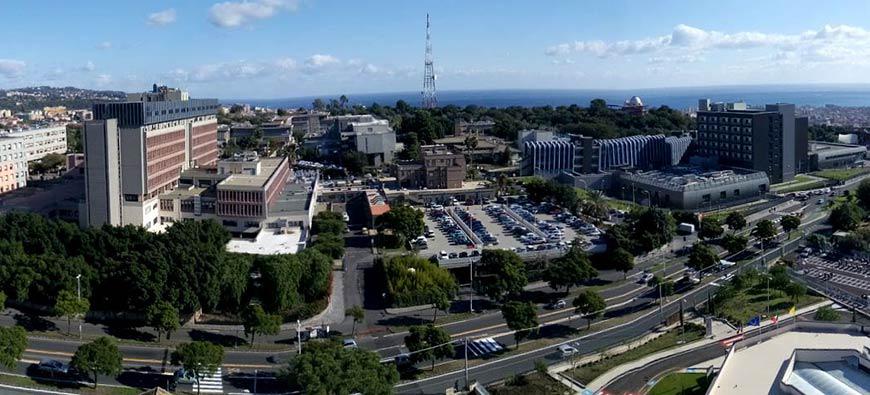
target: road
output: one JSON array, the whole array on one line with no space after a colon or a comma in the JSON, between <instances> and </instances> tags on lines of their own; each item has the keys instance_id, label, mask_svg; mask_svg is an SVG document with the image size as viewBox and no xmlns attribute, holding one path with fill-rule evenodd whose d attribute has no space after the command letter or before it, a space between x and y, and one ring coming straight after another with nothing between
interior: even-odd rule
<instances>
[{"instance_id":1,"label":"road","mask_svg":"<svg viewBox=\"0 0 870 395\"><path fill-rule=\"evenodd\" d=\"M677 313L680 307L679 299L687 300L690 306L705 300L708 294L713 292L717 286L714 282L701 285L664 305L662 314L656 308L627 323L581 336L546 347L509 356L469 367L468 372L470 380L487 384L515 374L522 373L535 369L535 362L539 360L552 364L560 361L556 347L560 344L572 344L582 353L591 353L608 348L641 336L653 330L661 324L662 318ZM429 393L441 392L457 383L464 383L465 371L456 371L429 378L403 383L397 386L398 393L406 394ZM724 275L740 270L745 267L757 267L797 248L803 236L786 241L777 247L769 249L751 259L743 265L726 270L719 275ZM812 234L824 226L821 219L802 227L806 234ZM635 299L632 304L650 306L655 300L649 295ZM505 344L512 344L512 335L506 334L495 339ZM822 209L818 208L807 211L809 219Z\"/></svg>"}]
</instances>

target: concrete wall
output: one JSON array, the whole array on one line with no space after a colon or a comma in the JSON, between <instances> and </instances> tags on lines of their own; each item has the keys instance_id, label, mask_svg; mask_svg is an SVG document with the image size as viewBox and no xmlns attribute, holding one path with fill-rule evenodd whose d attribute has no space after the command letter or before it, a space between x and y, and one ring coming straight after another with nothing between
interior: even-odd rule
<instances>
[{"instance_id":1,"label":"concrete wall","mask_svg":"<svg viewBox=\"0 0 870 395\"><path fill-rule=\"evenodd\" d=\"M100 226L104 224L121 225L121 209L120 204L121 184L119 162L119 131L115 119L111 120L86 122L83 129L83 144L86 157L85 168L87 209L81 214L85 217L82 223L88 226Z\"/></svg>"}]
</instances>

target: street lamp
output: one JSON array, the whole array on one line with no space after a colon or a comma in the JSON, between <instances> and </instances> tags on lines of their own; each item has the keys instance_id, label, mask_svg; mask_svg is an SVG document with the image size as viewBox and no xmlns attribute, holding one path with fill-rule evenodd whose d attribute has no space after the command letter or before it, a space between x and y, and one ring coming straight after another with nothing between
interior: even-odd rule
<instances>
[{"instance_id":1,"label":"street lamp","mask_svg":"<svg viewBox=\"0 0 870 395\"><path fill-rule=\"evenodd\" d=\"M81 304L80 303L81 295L81 282L80 280L82 275L81 274L77 274L76 278L77 282L77 303ZM82 335L82 320L80 319L78 327L79 331L79 338L81 341Z\"/></svg>"}]
</instances>

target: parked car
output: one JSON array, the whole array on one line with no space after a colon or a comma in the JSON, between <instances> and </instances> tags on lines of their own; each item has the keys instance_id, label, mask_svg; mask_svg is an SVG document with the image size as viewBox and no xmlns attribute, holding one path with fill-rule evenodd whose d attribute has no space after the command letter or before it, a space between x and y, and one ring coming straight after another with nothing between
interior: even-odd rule
<instances>
[{"instance_id":1,"label":"parked car","mask_svg":"<svg viewBox=\"0 0 870 395\"><path fill-rule=\"evenodd\" d=\"M68 364L52 359L42 359L37 366L37 368L39 371L51 374L70 374L71 368Z\"/></svg>"},{"instance_id":2,"label":"parked car","mask_svg":"<svg viewBox=\"0 0 870 395\"><path fill-rule=\"evenodd\" d=\"M347 338L349 339L344 339L342 344L344 348L357 348L357 344L355 340L353 339Z\"/></svg>"},{"instance_id":3,"label":"parked car","mask_svg":"<svg viewBox=\"0 0 870 395\"><path fill-rule=\"evenodd\" d=\"M548 306L551 309L560 309L564 308L568 305L567 304L565 300L560 299L552 303Z\"/></svg>"}]
</instances>

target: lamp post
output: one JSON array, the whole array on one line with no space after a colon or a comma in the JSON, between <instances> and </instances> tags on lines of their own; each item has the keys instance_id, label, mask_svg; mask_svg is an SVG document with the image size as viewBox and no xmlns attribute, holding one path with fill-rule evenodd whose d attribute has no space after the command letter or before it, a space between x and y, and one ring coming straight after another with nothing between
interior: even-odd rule
<instances>
[{"instance_id":1,"label":"lamp post","mask_svg":"<svg viewBox=\"0 0 870 395\"><path fill-rule=\"evenodd\" d=\"M81 304L80 303L81 295L81 284L80 280L81 278L81 274L76 275L77 285L77 303ZM82 320L81 317L78 325L79 333L79 338L81 341L82 335Z\"/></svg>"}]
</instances>

